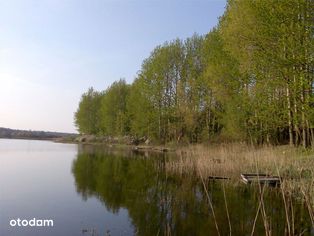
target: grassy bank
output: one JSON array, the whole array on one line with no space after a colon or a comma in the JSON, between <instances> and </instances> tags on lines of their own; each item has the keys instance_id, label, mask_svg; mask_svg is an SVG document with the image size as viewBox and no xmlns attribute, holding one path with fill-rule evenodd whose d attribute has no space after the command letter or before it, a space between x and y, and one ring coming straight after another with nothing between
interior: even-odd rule
<instances>
[{"instance_id":1,"label":"grassy bank","mask_svg":"<svg viewBox=\"0 0 314 236\"><path fill-rule=\"evenodd\" d=\"M281 184L278 190L282 197L286 214L286 223L287 235L294 235L294 224L297 219L295 219L294 210L292 205L293 199L299 198L307 209L313 226L314 224L314 152L308 150L293 148L287 146L250 147L244 144L222 144L208 147L199 145L177 149L177 158L171 158L166 164L166 169L169 174L178 174L183 176L192 175L197 175L202 181L204 187L207 193L207 185L208 177L213 176L217 176L230 178L230 182L236 184L240 184L240 173L255 173L281 176ZM264 194L265 186L257 185L260 192L260 204L258 208L256 217L261 214L264 224L266 235L271 235L271 224L265 212L264 200ZM208 196L208 203L212 206L210 196ZM212 214L214 214L214 208L211 206ZM254 232L255 222L252 231L252 235ZM221 180L223 184L227 180Z\"/></svg>"},{"instance_id":2,"label":"grassy bank","mask_svg":"<svg viewBox=\"0 0 314 236\"><path fill-rule=\"evenodd\" d=\"M270 146L257 148L248 146L245 144L219 144L221 145L207 146L199 145L184 147L177 150L178 158L173 160L170 160L167 166L167 171L175 172L180 174L197 173L203 176L224 176L229 177L232 179L238 179L241 173L261 173L275 175L279 175L285 179L291 179L310 178L313 176L314 166L314 152L283 146L274 147Z\"/></svg>"},{"instance_id":3,"label":"grassy bank","mask_svg":"<svg viewBox=\"0 0 314 236\"><path fill-rule=\"evenodd\" d=\"M174 173L181 175L196 175L205 179L210 176L214 176L229 177L231 181L238 182L240 178L240 173L254 173L274 175L282 177L282 181L281 185L285 192L300 195L307 195L313 198L313 206L314 204L314 190L314 152L306 150L294 148L287 146L280 146L276 147L270 146L257 148L248 146L244 144L235 143L237 144L223 144L211 146L198 145L185 147L181 148L176 151L178 157L169 160L166 165L167 172Z\"/></svg>"}]
</instances>

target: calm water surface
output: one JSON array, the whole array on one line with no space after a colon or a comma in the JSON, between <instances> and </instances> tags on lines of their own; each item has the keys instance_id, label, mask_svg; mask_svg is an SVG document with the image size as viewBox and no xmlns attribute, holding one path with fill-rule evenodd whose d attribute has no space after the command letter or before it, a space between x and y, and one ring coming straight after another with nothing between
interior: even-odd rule
<instances>
[{"instance_id":1,"label":"calm water surface","mask_svg":"<svg viewBox=\"0 0 314 236\"><path fill-rule=\"evenodd\" d=\"M128 151L120 151L85 145L61 144L45 141L16 140L0 139L0 235L7 236L63 235L67 236L86 235L218 235L206 195L201 184L194 178L172 176L165 173L165 163L169 157L159 154L141 154ZM224 186L233 235L250 235L259 201L257 189L242 186L234 187L226 185ZM270 190L265 193L265 203L266 211L272 230L272 235L285 235L286 231L285 213L280 193ZM221 235L229 235L229 228L222 186L220 182L207 184L210 197L215 209L215 215ZM311 235L311 223L306 208L300 203L296 201L290 204L293 208L295 223L295 234ZM54 227L10 227L9 220L18 218L25 219L54 219ZM265 235L262 220L258 217L256 226L255 235Z\"/></svg>"}]
</instances>

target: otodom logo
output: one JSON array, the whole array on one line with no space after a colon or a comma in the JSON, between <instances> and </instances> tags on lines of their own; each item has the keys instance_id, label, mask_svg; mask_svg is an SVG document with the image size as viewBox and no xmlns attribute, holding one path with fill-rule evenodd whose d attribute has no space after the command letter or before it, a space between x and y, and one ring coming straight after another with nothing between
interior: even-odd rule
<instances>
[{"instance_id":1,"label":"otodom logo","mask_svg":"<svg viewBox=\"0 0 314 236\"><path fill-rule=\"evenodd\" d=\"M18 219L11 219L10 222L9 221L11 227L53 227L54 223L52 219L35 219L37 218L29 219L31 220L16 218Z\"/></svg>"}]
</instances>

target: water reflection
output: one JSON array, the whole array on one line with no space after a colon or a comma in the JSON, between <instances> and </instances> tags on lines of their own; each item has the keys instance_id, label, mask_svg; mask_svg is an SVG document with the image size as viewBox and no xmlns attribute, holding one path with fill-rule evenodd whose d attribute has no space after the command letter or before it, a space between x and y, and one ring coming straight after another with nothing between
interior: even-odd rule
<instances>
[{"instance_id":1,"label":"water reflection","mask_svg":"<svg viewBox=\"0 0 314 236\"><path fill-rule=\"evenodd\" d=\"M134 231L128 234L145 235L217 235L214 219L208 203L207 197L202 186L197 179L189 177L181 177L165 174L164 165L168 157L163 154L154 154L148 155L136 154L131 151L119 151L89 146L81 146L77 157L73 163L72 171L75 178L77 192L86 200L90 197L96 197L103 203L107 210L114 213L123 208L127 209ZM251 235L253 225L259 201L258 189L241 186L236 187L228 185L222 186L221 182L209 182L207 186L210 198L214 206L216 218L221 235L229 235L229 230L226 203L228 208L233 235ZM273 190L265 191L265 207L267 218L272 230L272 235L283 235L287 233L285 212L281 194ZM306 208L296 201L288 205L293 209L295 234L299 234L310 235L311 225ZM254 235L265 235L265 230L261 216L258 216ZM225 190L226 202L224 197L223 188Z\"/></svg>"}]
</instances>

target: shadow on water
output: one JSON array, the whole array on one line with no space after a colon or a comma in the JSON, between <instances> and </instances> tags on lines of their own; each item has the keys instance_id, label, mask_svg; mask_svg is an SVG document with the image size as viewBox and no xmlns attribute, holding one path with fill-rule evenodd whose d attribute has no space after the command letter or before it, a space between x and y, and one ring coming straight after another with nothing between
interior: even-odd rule
<instances>
[{"instance_id":1,"label":"shadow on water","mask_svg":"<svg viewBox=\"0 0 314 236\"><path fill-rule=\"evenodd\" d=\"M81 146L77 157L73 163L72 170L75 180L77 192L85 199L92 197L97 197L109 211L114 213L123 208L127 209L134 231L128 234L145 235L217 235L212 212L209 207L208 200L201 183L197 178L167 175L164 169L165 163L169 157L164 154L142 154L129 151L114 151L99 147ZM226 183L224 187L233 235L251 235L252 228L259 203L259 192L257 188L241 185L235 186ZM267 218L271 228L271 235L287 235L285 210L280 192L270 188L264 194L264 200ZM219 227L220 235L229 235L229 226L227 217L223 189L220 181L207 183L209 193L215 212L216 219ZM289 207L293 207L294 217L294 234L311 235L311 224L306 207L295 200ZM265 235L265 230L261 216L258 216L254 235Z\"/></svg>"}]
</instances>

